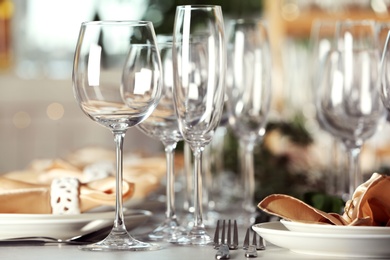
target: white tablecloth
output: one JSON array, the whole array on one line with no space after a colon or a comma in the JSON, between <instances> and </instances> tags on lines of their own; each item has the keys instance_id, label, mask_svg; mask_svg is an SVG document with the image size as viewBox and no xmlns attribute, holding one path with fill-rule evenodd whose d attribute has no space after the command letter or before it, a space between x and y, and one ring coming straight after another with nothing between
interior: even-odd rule
<instances>
[{"instance_id":1,"label":"white tablecloth","mask_svg":"<svg viewBox=\"0 0 390 260\"><path fill-rule=\"evenodd\" d=\"M81 251L77 246L61 245L47 245L43 246L0 246L0 259L19 260L19 259L28 260L32 259L47 260L89 260L112 260L126 259L137 260L208 260L215 259L216 250L211 246L181 246L167 245L163 249L156 251L134 252L91 252ZM258 251L258 255L257 259L265 260L270 259L282 260L287 259L334 259L328 257L320 256L304 255L291 252L288 250L269 245L265 251ZM230 259L246 260L243 249L230 251Z\"/></svg>"}]
</instances>

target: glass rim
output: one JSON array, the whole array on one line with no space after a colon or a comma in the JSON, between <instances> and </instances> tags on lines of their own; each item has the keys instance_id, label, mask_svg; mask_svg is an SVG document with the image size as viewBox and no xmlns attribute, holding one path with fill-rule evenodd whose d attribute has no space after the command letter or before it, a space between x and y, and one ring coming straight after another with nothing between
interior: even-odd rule
<instances>
[{"instance_id":1,"label":"glass rim","mask_svg":"<svg viewBox=\"0 0 390 260\"><path fill-rule=\"evenodd\" d=\"M148 25L152 25L152 22L150 21L138 20L102 20L100 21L85 21L81 23L82 26L91 25L95 25L99 26L104 25L138 25L143 26Z\"/></svg>"},{"instance_id":2,"label":"glass rim","mask_svg":"<svg viewBox=\"0 0 390 260\"><path fill-rule=\"evenodd\" d=\"M209 8L213 9L211 8L221 8L221 6L219 5L203 4L191 4L189 5L179 5L175 7L178 9L189 8L194 9Z\"/></svg>"}]
</instances>

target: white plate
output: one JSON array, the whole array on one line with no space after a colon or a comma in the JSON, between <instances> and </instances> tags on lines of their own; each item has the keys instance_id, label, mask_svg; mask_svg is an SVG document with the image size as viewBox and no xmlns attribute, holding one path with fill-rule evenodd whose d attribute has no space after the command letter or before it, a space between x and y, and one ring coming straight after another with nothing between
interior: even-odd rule
<instances>
[{"instance_id":1,"label":"white plate","mask_svg":"<svg viewBox=\"0 0 390 260\"><path fill-rule=\"evenodd\" d=\"M113 225L114 215L114 211L108 211L104 212L93 212L74 215L63 215L41 214L0 214L0 239L4 239L31 236L47 236L59 239L68 239L80 235L86 234L107 226ZM142 210L125 210L125 223L128 230L130 230L143 223L153 214L151 212Z\"/></svg>"},{"instance_id":2,"label":"white plate","mask_svg":"<svg viewBox=\"0 0 390 260\"><path fill-rule=\"evenodd\" d=\"M294 252L304 254L328 256L347 257L372 258L379 258L390 259L390 235L378 234L364 234L360 235L354 234L333 234L299 232L289 231L281 222L269 222L267 223L257 224L253 226L253 229L267 241L277 246L288 249Z\"/></svg>"},{"instance_id":3,"label":"white plate","mask_svg":"<svg viewBox=\"0 0 390 260\"><path fill-rule=\"evenodd\" d=\"M368 226L342 226L322 224L310 224L284 220L279 220L288 230L297 232L320 233L343 234L355 234L359 235L366 234L374 235L375 234L379 234L390 235L390 227Z\"/></svg>"}]
</instances>

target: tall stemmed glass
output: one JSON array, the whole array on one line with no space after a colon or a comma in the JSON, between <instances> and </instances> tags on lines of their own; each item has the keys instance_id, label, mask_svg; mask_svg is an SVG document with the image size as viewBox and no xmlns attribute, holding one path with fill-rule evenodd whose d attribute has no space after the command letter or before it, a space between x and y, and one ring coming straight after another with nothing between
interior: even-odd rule
<instances>
[{"instance_id":1,"label":"tall stemmed glass","mask_svg":"<svg viewBox=\"0 0 390 260\"><path fill-rule=\"evenodd\" d=\"M331 19L318 19L313 22L310 38L311 61L310 66L311 70L311 77L313 96L317 91L321 80L320 76L323 68L323 64L327 57L330 50L334 47L336 34L337 20ZM321 144L326 146L322 148L333 151L329 154L328 163L325 165L333 165L330 167L326 168L327 190L330 194L336 194L343 198L348 192L348 171L346 173L343 159L345 159L342 155L342 145L339 139L329 134L325 135L323 131L313 131L317 136L318 140L322 140ZM320 123L319 127L326 131L322 125ZM327 140L329 136L332 140Z\"/></svg>"},{"instance_id":2,"label":"tall stemmed glass","mask_svg":"<svg viewBox=\"0 0 390 260\"><path fill-rule=\"evenodd\" d=\"M135 239L127 232L125 225L122 204L123 160L123 142L127 129L138 124L150 115L160 99L161 93L161 63L159 54L156 44L154 29L151 22L135 21L103 21L101 22L86 22L82 23L75 52L73 72L73 88L75 96L83 112L91 119L112 131L116 147L116 205L114 225L111 232L103 241L80 247L84 250L97 251L112 251L117 250L140 251L158 249L157 245L142 242Z\"/></svg>"},{"instance_id":3,"label":"tall stemmed glass","mask_svg":"<svg viewBox=\"0 0 390 260\"><path fill-rule=\"evenodd\" d=\"M202 153L205 146L209 144L220 121L223 112L226 64L226 55L223 18L220 6L202 5L177 6L174 27L173 61L174 69L174 104L178 116L179 128L184 140L189 143L194 157L194 174L193 178L194 186L193 192L194 212L194 224L186 238L181 240L181 244L204 245L211 242L211 238L206 231L203 221L202 202Z\"/></svg>"},{"instance_id":4,"label":"tall stemmed glass","mask_svg":"<svg viewBox=\"0 0 390 260\"><path fill-rule=\"evenodd\" d=\"M246 222L253 222L255 210L254 199L255 185L253 152L256 143L260 142L265 132L265 128L270 108L271 92L271 59L269 42L266 24L262 21L257 19L240 19L232 22L228 42L228 81L227 96L228 94L227 106L229 110L229 121L236 135L239 139L243 157L241 163L244 176L244 196L243 207L248 216Z\"/></svg>"},{"instance_id":5,"label":"tall stemmed glass","mask_svg":"<svg viewBox=\"0 0 390 260\"><path fill-rule=\"evenodd\" d=\"M178 125L176 113L174 109L173 98L173 75L172 52L172 36L164 35L158 35L157 38L163 70L163 87L161 99L156 108L150 116L140 124L137 127L151 137L159 139L163 144L165 148L166 160L166 217L163 223L150 233L148 237L153 240L163 240L169 242L174 242L184 235L186 232L185 228L181 227L177 219L175 208L175 204L174 181L175 177L174 170L174 152L178 141L182 140Z\"/></svg>"},{"instance_id":6,"label":"tall stemmed glass","mask_svg":"<svg viewBox=\"0 0 390 260\"><path fill-rule=\"evenodd\" d=\"M323 70L322 78L319 88L317 101L318 115L323 125L331 134L340 139L347 151L348 156L349 176L349 199L355 190L363 181L362 175L360 171L360 155L361 147L366 139L370 138L376 131L380 123L384 116L384 109L381 102L377 84L379 79L379 56L375 34L374 22L364 20L362 21L344 21L337 24L336 44L337 48L330 51Z\"/></svg>"}]
</instances>

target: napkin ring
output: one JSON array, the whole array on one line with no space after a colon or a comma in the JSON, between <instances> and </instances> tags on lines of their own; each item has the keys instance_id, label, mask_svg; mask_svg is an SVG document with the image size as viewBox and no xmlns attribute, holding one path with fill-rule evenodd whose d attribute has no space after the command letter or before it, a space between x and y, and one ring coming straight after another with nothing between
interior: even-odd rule
<instances>
[{"instance_id":1,"label":"napkin ring","mask_svg":"<svg viewBox=\"0 0 390 260\"><path fill-rule=\"evenodd\" d=\"M58 178L53 180L51 184L51 200L52 214L60 215L71 214L80 214L79 199L79 188L80 184L77 178L65 177L63 178Z\"/></svg>"}]
</instances>

